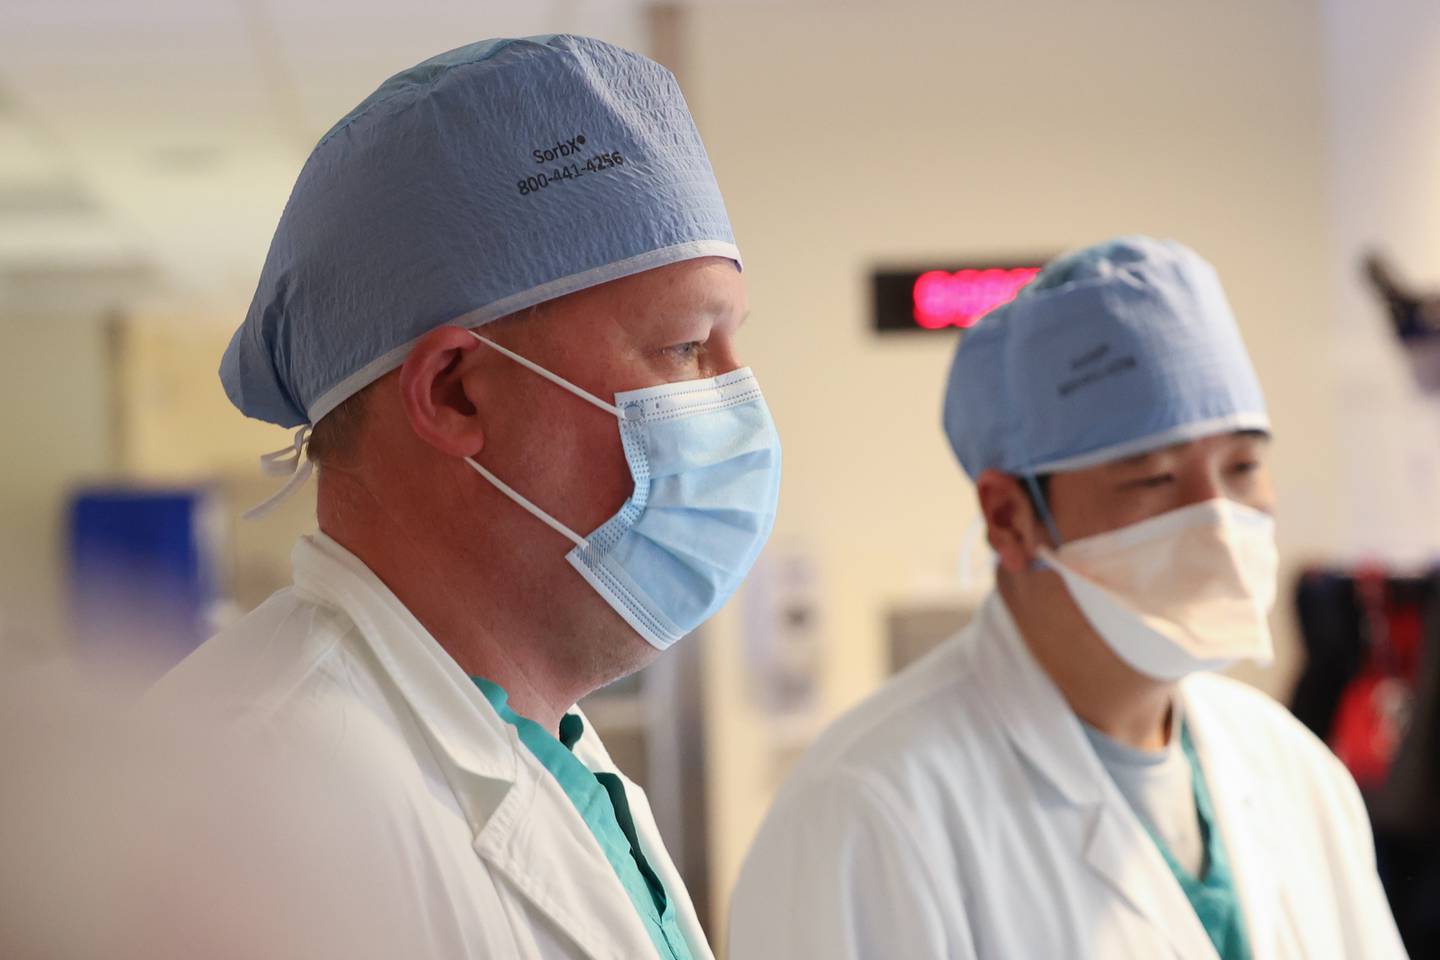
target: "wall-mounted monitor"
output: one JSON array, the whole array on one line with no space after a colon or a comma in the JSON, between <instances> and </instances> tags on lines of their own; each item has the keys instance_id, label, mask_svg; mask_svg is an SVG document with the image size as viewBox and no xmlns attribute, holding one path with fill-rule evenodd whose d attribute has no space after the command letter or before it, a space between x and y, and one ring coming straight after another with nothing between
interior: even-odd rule
<instances>
[{"instance_id":1,"label":"wall-mounted monitor","mask_svg":"<svg viewBox=\"0 0 1440 960\"><path fill-rule=\"evenodd\" d=\"M873 327L879 333L940 331L971 328L989 311L1013 298L1020 289L1037 275L1047 258L1026 258L999 262L933 265L910 268L882 268L872 271Z\"/></svg>"}]
</instances>

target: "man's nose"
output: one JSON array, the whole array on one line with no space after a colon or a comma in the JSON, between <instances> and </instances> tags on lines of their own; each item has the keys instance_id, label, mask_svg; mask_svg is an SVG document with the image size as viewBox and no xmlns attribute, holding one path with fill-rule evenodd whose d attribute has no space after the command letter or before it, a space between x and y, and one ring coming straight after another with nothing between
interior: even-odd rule
<instances>
[{"instance_id":1,"label":"man's nose","mask_svg":"<svg viewBox=\"0 0 1440 960\"><path fill-rule=\"evenodd\" d=\"M739 359L733 337L728 335L713 335L705 352L705 375L714 377L739 369L742 365Z\"/></svg>"},{"instance_id":2,"label":"man's nose","mask_svg":"<svg viewBox=\"0 0 1440 960\"><path fill-rule=\"evenodd\" d=\"M1188 506L1224 497L1225 493L1219 468L1208 464L1201 467L1183 472L1181 478L1181 506Z\"/></svg>"}]
</instances>

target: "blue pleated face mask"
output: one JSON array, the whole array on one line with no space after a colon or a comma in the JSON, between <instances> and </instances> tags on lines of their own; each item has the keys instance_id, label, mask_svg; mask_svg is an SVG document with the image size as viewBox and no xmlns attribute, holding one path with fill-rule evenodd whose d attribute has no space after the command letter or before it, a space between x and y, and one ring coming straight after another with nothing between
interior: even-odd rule
<instances>
[{"instance_id":1,"label":"blue pleated face mask","mask_svg":"<svg viewBox=\"0 0 1440 960\"><path fill-rule=\"evenodd\" d=\"M663 651L709 618L734 594L753 565L772 530L779 495L781 455L777 431L754 374L745 368L714 378L673 383L616 394L613 405L481 335L469 331L478 340L584 400L615 416L635 489L618 513L588 536L576 534L473 459L465 461L505 495L575 544L566 559L646 641Z\"/></svg>"}]
</instances>

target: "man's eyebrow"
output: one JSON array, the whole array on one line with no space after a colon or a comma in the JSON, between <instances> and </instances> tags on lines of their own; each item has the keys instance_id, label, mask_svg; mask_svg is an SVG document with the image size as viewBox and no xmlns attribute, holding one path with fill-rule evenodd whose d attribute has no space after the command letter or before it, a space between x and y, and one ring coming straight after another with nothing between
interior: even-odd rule
<instances>
[{"instance_id":1,"label":"man's eyebrow","mask_svg":"<svg viewBox=\"0 0 1440 960\"><path fill-rule=\"evenodd\" d=\"M1174 449L1174 447L1167 447L1161 449L1138 454L1116 461L1111 465L1117 468L1126 468L1140 466Z\"/></svg>"},{"instance_id":2,"label":"man's eyebrow","mask_svg":"<svg viewBox=\"0 0 1440 960\"><path fill-rule=\"evenodd\" d=\"M1110 466L1116 469L1132 468L1143 465L1152 460L1186 445L1187 441L1178 443L1156 450L1134 455L1113 462ZM1252 429L1233 431L1230 436L1235 438L1249 440L1265 444L1272 442L1272 436L1268 431Z\"/></svg>"}]
</instances>

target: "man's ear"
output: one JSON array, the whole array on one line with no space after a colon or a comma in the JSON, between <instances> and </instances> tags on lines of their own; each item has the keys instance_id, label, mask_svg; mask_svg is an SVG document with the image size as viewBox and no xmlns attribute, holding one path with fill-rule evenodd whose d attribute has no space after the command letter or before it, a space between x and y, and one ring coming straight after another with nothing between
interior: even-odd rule
<instances>
[{"instance_id":1,"label":"man's ear","mask_svg":"<svg viewBox=\"0 0 1440 960\"><path fill-rule=\"evenodd\" d=\"M423 336L410 351L400 371L400 392L406 416L415 434L442 453L458 458L477 455L486 443L481 413L467 391L464 376L467 356L481 345L469 332L458 327L442 326Z\"/></svg>"},{"instance_id":2,"label":"man's ear","mask_svg":"<svg viewBox=\"0 0 1440 960\"><path fill-rule=\"evenodd\" d=\"M1029 569L1037 550L1047 542L1032 504L1026 493L1021 479L994 469L983 471L976 483L981 512L987 525L988 541L1004 569L1012 573L1022 573Z\"/></svg>"}]
</instances>

